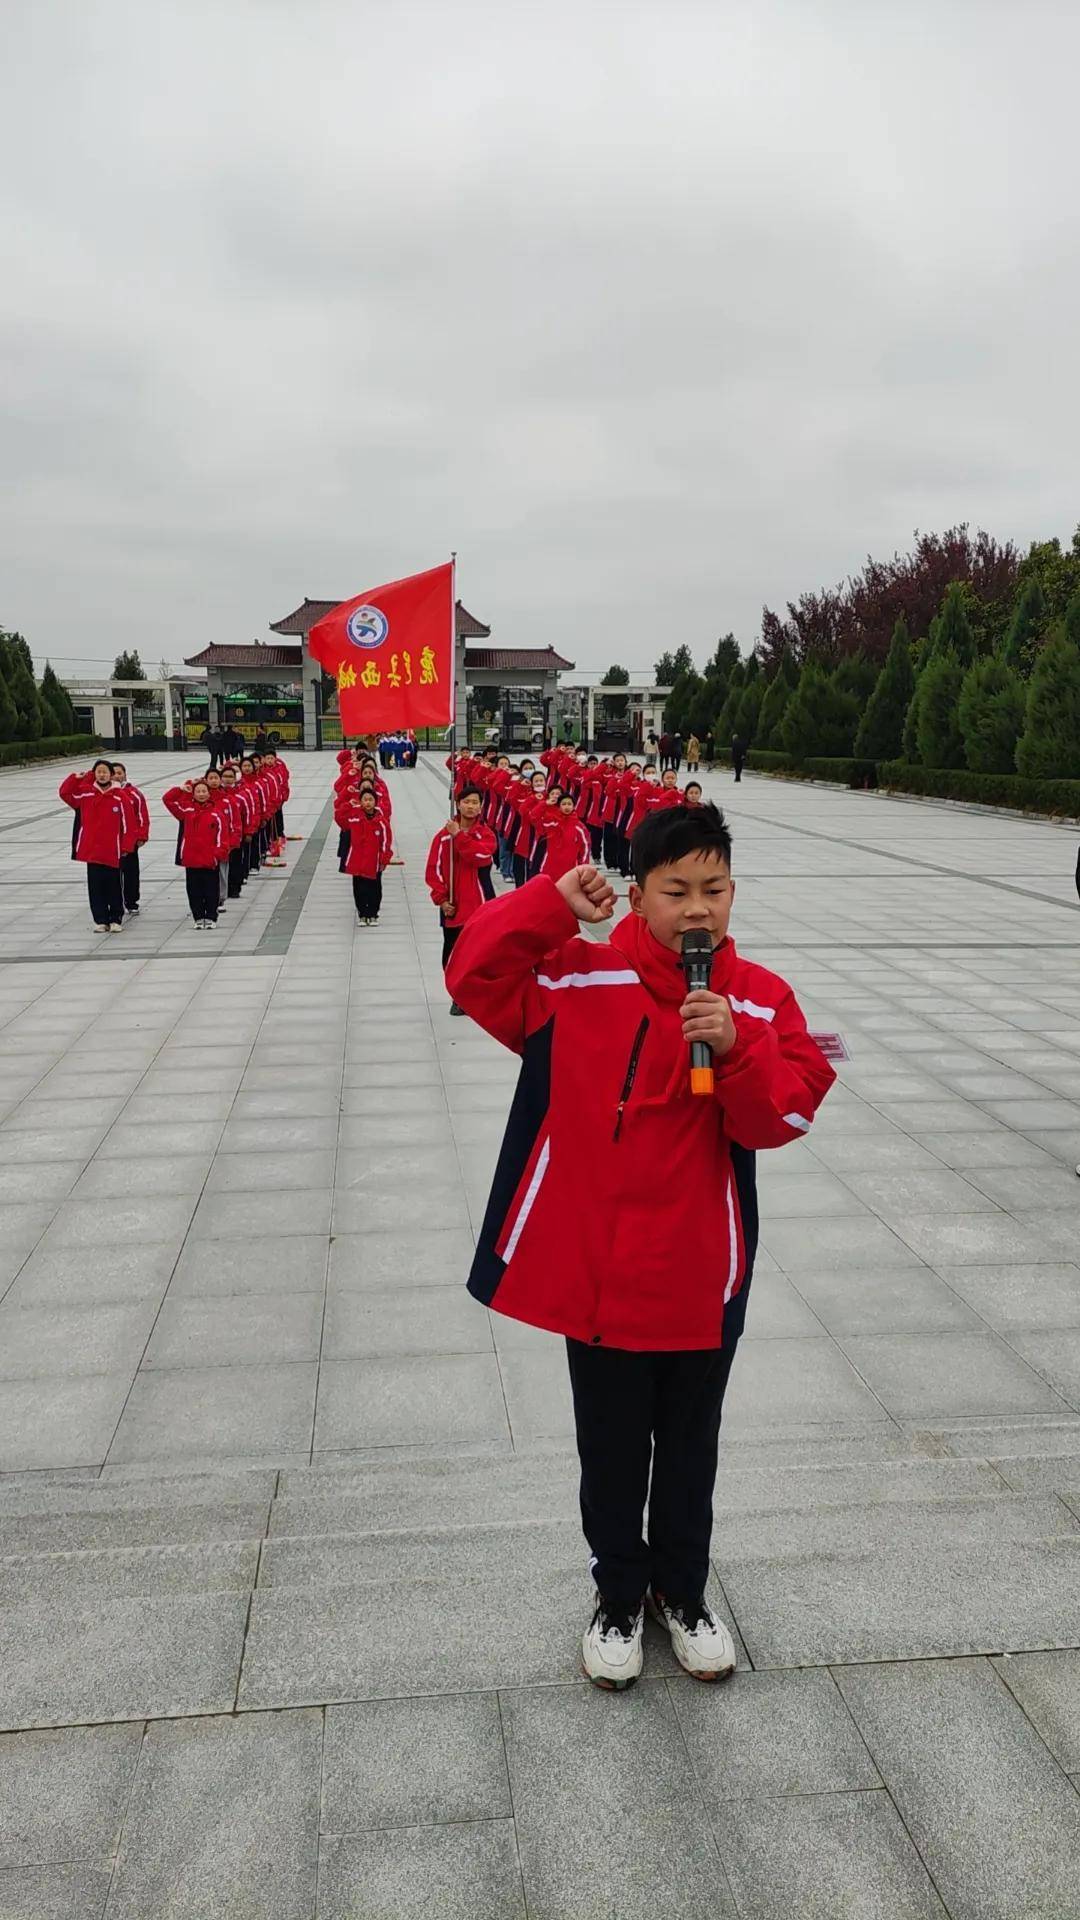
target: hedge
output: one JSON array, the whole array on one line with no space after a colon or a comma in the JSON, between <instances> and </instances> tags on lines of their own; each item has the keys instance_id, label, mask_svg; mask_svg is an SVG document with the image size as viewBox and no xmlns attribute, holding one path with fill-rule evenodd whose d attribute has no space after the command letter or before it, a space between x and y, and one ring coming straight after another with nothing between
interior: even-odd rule
<instances>
[{"instance_id":1,"label":"hedge","mask_svg":"<svg viewBox=\"0 0 1080 1920\"><path fill-rule=\"evenodd\" d=\"M75 735L40 739L35 741L0 744L0 766L17 765L37 760L69 757L91 752L99 743L94 736Z\"/></svg>"},{"instance_id":2,"label":"hedge","mask_svg":"<svg viewBox=\"0 0 1080 1920\"><path fill-rule=\"evenodd\" d=\"M746 756L746 764L752 769L764 772L789 772L795 770L795 762L792 756L785 752L778 751L750 749Z\"/></svg>"},{"instance_id":3,"label":"hedge","mask_svg":"<svg viewBox=\"0 0 1080 1920\"><path fill-rule=\"evenodd\" d=\"M896 761L878 763L878 785L884 788L932 797L970 801L988 805L1080 818L1080 780L1035 780L1015 774L976 773L969 770L935 770Z\"/></svg>"},{"instance_id":4,"label":"hedge","mask_svg":"<svg viewBox=\"0 0 1080 1920\"><path fill-rule=\"evenodd\" d=\"M850 757L810 757L801 762L800 770L812 779L847 785L852 788L861 789L876 787L878 770L875 761Z\"/></svg>"}]
</instances>

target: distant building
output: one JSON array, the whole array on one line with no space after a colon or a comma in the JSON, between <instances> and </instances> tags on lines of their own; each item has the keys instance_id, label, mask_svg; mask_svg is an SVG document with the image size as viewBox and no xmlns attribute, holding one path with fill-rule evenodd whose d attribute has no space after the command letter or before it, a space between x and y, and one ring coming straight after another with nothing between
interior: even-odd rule
<instances>
[{"instance_id":1,"label":"distant building","mask_svg":"<svg viewBox=\"0 0 1080 1920\"><path fill-rule=\"evenodd\" d=\"M65 677L62 682L71 700L79 730L93 733L105 743L124 748L182 747L188 739L196 739L207 722L206 682L202 675L172 673L128 681L108 676Z\"/></svg>"}]
</instances>

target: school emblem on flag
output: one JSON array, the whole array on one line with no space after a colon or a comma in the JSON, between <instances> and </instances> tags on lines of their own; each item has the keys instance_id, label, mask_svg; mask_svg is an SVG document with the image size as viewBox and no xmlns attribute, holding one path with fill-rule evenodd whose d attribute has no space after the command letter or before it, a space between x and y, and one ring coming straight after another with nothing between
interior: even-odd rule
<instances>
[{"instance_id":1,"label":"school emblem on flag","mask_svg":"<svg viewBox=\"0 0 1080 1920\"><path fill-rule=\"evenodd\" d=\"M349 640L355 645L362 648L375 648L382 644L389 634L389 623L380 609L374 606L365 605L355 609L346 623L346 633Z\"/></svg>"},{"instance_id":2,"label":"school emblem on flag","mask_svg":"<svg viewBox=\"0 0 1080 1920\"><path fill-rule=\"evenodd\" d=\"M310 653L336 680L342 728L346 735L368 734L400 728L445 727L452 722L454 693L454 567L451 563L372 589L336 607L309 630L307 645Z\"/></svg>"}]
</instances>

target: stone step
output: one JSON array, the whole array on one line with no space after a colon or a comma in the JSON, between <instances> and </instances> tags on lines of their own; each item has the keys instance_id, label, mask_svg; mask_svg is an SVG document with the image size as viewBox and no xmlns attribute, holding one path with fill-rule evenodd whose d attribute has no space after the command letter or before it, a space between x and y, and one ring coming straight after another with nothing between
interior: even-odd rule
<instances>
[{"instance_id":1,"label":"stone step","mask_svg":"<svg viewBox=\"0 0 1080 1920\"><path fill-rule=\"evenodd\" d=\"M66 1598L79 1599L91 1590L128 1596L176 1593L246 1592L253 1586L258 1566L260 1541L256 1540L65 1552L35 1552L0 1555L0 1609L25 1605L38 1598L55 1605Z\"/></svg>"}]
</instances>

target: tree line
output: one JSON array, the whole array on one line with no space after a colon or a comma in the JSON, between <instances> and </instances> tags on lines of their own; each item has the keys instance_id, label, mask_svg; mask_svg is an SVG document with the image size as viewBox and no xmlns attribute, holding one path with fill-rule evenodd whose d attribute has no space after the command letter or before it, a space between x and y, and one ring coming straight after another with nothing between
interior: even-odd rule
<instances>
[{"instance_id":1,"label":"tree line","mask_svg":"<svg viewBox=\"0 0 1080 1920\"><path fill-rule=\"evenodd\" d=\"M664 713L667 728L727 746L735 733L756 750L807 758L901 759L913 766L996 774L1016 772L1034 779L1080 778L1080 527L1066 550L1057 539L1033 544L1026 556L960 526L944 535L918 535L913 551L884 564L872 561L846 586L804 596L781 617L764 609L760 642L745 660L731 634L724 636L700 673L686 647L664 654L656 667L657 684L673 688Z\"/></svg>"},{"instance_id":2,"label":"tree line","mask_svg":"<svg viewBox=\"0 0 1080 1920\"><path fill-rule=\"evenodd\" d=\"M34 664L28 643L20 633L0 629L0 743L37 741L42 738L73 736L77 731L75 715L69 695L47 661L39 682L35 677Z\"/></svg>"}]
</instances>

